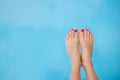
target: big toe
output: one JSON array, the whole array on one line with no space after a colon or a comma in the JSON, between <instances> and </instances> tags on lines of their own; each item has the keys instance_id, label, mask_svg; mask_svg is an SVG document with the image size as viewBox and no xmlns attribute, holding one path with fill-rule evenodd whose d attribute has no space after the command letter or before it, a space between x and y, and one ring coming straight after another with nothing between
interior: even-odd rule
<instances>
[{"instance_id":1,"label":"big toe","mask_svg":"<svg viewBox=\"0 0 120 80\"><path fill-rule=\"evenodd\" d=\"M80 31L80 39L83 39L84 37L84 31L86 30L82 29Z\"/></svg>"},{"instance_id":2,"label":"big toe","mask_svg":"<svg viewBox=\"0 0 120 80\"><path fill-rule=\"evenodd\" d=\"M74 31L74 37L77 38L78 38L78 30L76 28Z\"/></svg>"}]
</instances>

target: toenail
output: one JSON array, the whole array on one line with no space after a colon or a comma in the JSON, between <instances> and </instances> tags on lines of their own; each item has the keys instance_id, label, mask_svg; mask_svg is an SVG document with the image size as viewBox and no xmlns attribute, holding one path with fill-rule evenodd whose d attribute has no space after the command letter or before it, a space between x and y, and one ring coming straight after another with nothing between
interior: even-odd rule
<instances>
[{"instance_id":1,"label":"toenail","mask_svg":"<svg viewBox=\"0 0 120 80\"><path fill-rule=\"evenodd\" d=\"M81 32L84 32L84 29L81 29Z\"/></svg>"},{"instance_id":2,"label":"toenail","mask_svg":"<svg viewBox=\"0 0 120 80\"><path fill-rule=\"evenodd\" d=\"M76 30L75 28L74 32L78 32L77 28Z\"/></svg>"}]
</instances>

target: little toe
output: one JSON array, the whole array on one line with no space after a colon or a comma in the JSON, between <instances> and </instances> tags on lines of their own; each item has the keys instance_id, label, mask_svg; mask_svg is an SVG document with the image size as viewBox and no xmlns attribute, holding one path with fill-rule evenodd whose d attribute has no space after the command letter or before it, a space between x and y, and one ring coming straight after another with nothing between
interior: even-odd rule
<instances>
[{"instance_id":1,"label":"little toe","mask_svg":"<svg viewBox=\"0 0 120 80\"><path fill-rule=\"evenodd\" d=\"M90 39L93 40L94 38L91 32L89 33L90 35Z\"/></svg>"},{"instance_id":2,"label":"little toe","mask_svg":"<svg viewBox=\"0 0 120 80\"><path fill-rule=\"evenodd\" d=\"M69 38L68 32L66 35L66 40L70 39Z\"/></svg>"},{"instance_id":3,"label":"little toe","mask_svg":"<svg viewBox=\"0 0 120 80\"><path fill-rule=\"evenodd\" d=\"M92 33L91 34L91 40L94 41L94 37Z\"/></svg>"}]
</instances>

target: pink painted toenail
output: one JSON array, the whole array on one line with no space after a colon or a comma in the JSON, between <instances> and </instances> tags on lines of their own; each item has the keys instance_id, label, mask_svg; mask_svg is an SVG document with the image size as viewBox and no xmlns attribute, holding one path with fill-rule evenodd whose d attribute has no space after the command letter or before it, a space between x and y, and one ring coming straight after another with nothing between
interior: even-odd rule
<instances>
[{"instance_id":1,"label":"pink painted toenail","mask_svg":"<svg viewBox=\"0 0 120 80\"><path fill-rule=\"evenodd\" d=\"M75 28L74 32L78 32L77 28L76 30Z\"/></svg>"},{"instance_id":2,"label":"pink painted toenail","mask_svg":"<svg viewBox=\"0 0 120 80\"><path fill-rule=\"evenodd\" d=\"M81 32L84 32L84 29L81 29Z\"/></svg>"}]
</instances>

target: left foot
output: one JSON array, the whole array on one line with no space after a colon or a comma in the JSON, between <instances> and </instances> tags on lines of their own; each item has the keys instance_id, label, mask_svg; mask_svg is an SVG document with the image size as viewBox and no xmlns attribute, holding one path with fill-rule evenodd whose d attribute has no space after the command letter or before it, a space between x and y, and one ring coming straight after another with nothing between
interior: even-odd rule
<instances>
[{"instance_id":1,"label":"left foot","mask_svg":"<svg viewBox=\"0 0 120 80\"><path fill-rule=\"evenodd\" d=\"M91 63L92 50L94 41L94 38L91 32L87 29L81 29L80 34L80 45L82 49L82 58L81 56L82 63L83 67L84 66L89 63Z\"/></svg>"},{"instance_id":2,"label":"left foot","mask_svg":"<svg viewBox=\"0 0 120 80\"><path fill-rule=\"evenodd\" d=\"M81 63L80 58L79 45L78 31L77 29L73 30L74 29L70 30L66 36L65 42L66 40L66 45L67 51L71 61L71 67L81 66L80 65Z\"/></svg>"}]
</instances>

